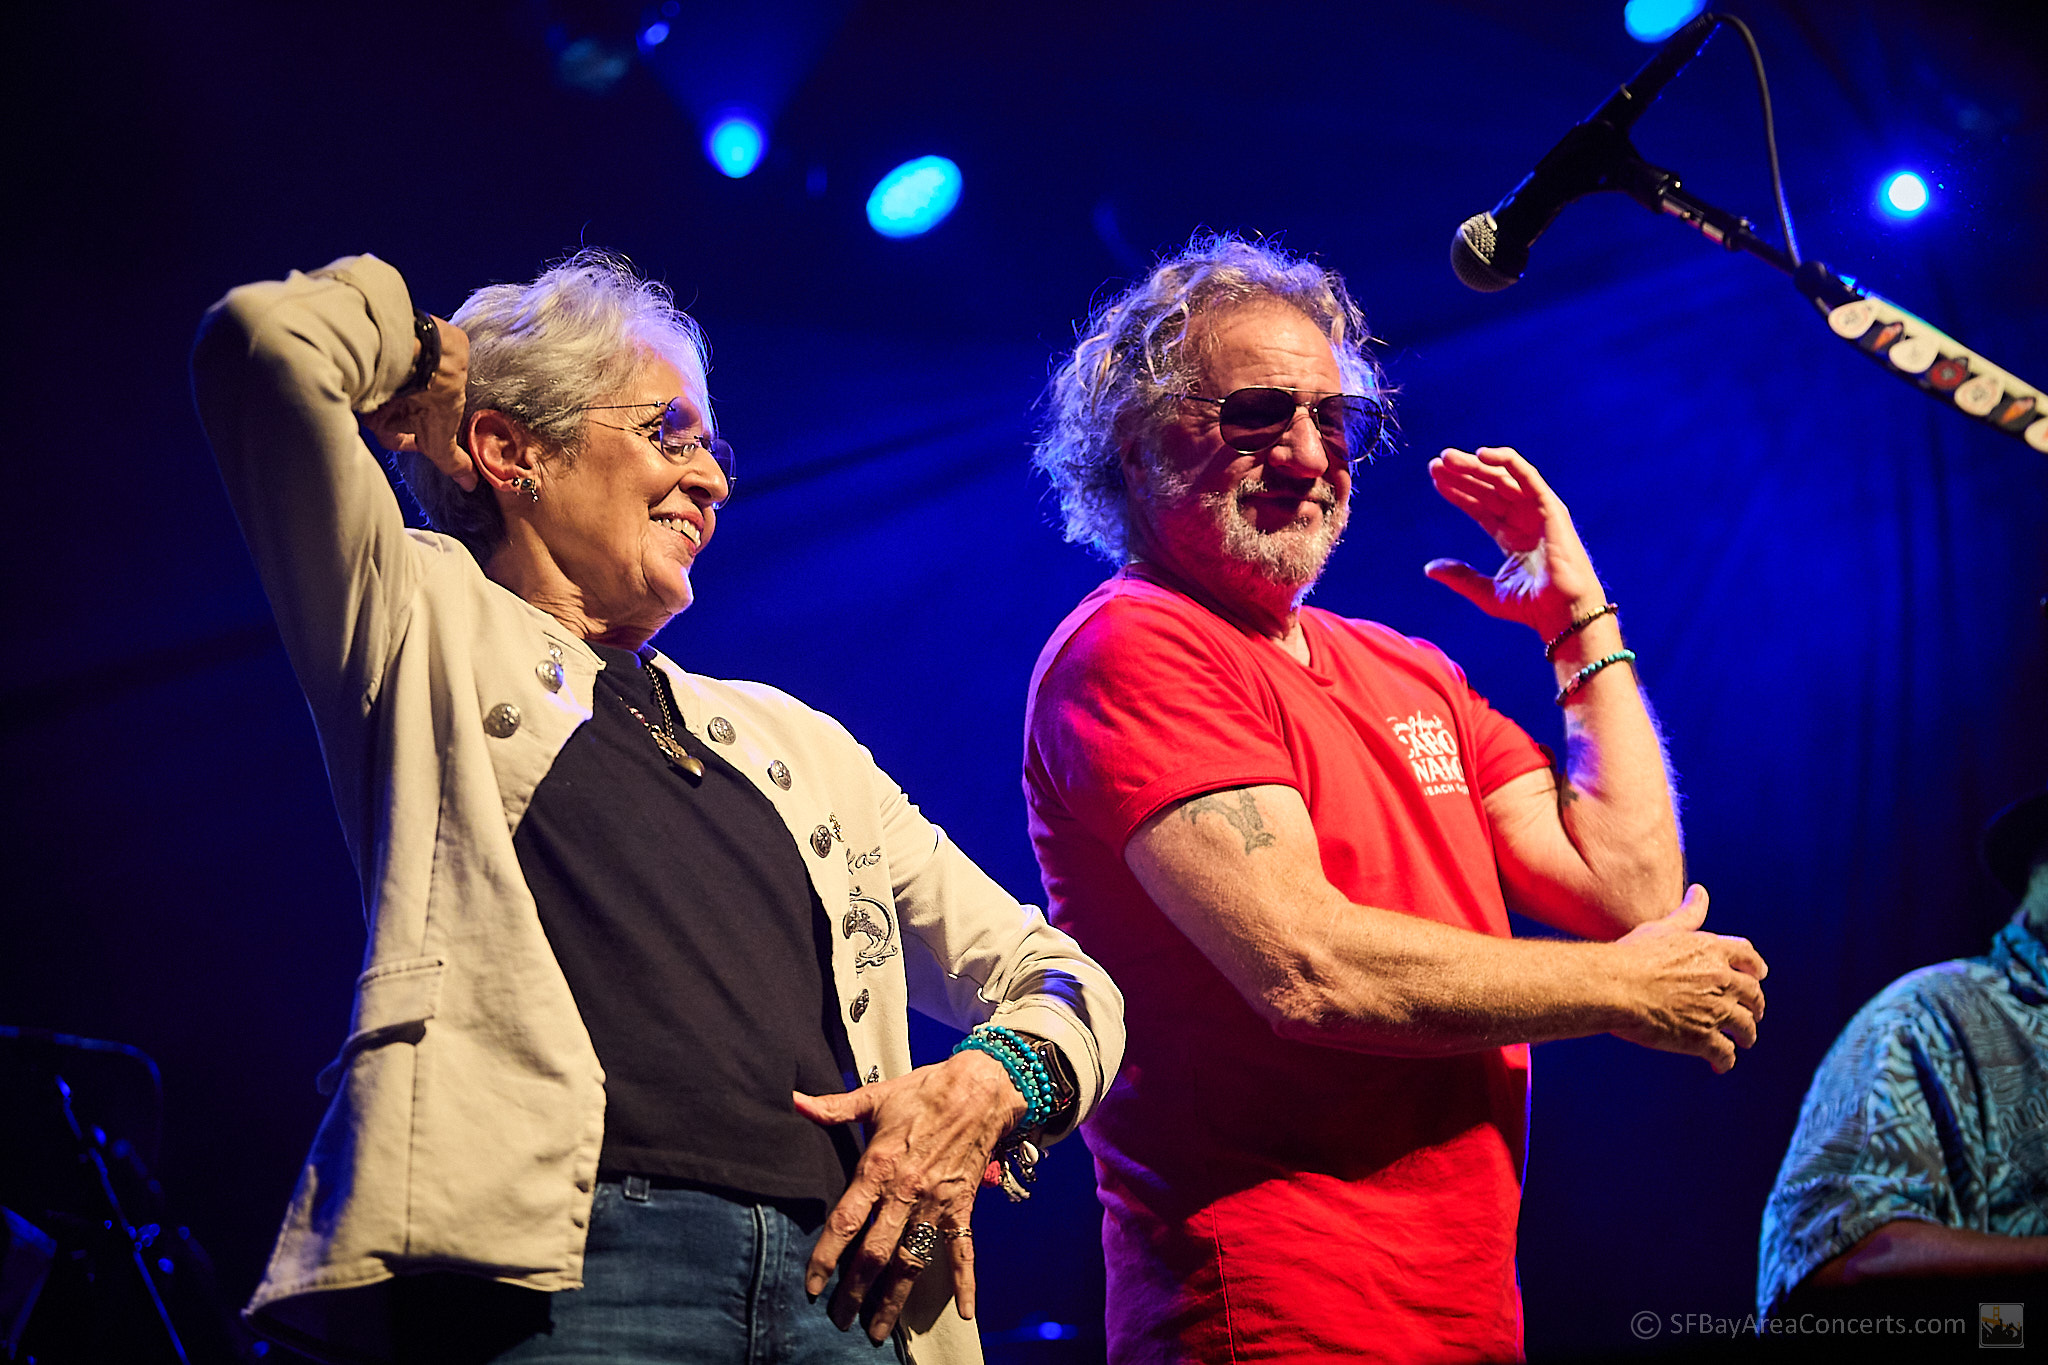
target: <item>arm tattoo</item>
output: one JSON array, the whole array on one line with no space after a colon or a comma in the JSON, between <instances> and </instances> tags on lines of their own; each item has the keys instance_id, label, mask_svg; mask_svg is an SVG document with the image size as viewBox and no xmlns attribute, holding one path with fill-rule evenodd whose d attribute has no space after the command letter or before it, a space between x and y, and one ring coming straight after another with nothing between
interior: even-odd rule
<instances>
[{"instance_id":1,"label":"arm tattoo","mask_svg":"<svg viewBox=\"0 0 2048 1365\"><path fill-rule=\"evenodd\" d=\"M1556 799L1560 813L1582 798L1580 794L1571 783L1567 758L1563 755L1554 755L1552 765L1556 789ZM1573 743L1568 739L1568 747Z\"/></svg>"},{"instance_id":2,"label":"arm tattoo","mask_svg":"<svg viewBox=\"0 0 2048 1365\"><path fill-rule=\"evenodd\" d=\"M1180 815L1191 824L1196 823L1200 815L1211 812L1219 815L1243 837L1245 854L1274 844L1277 838L1265 829L1263 820L1251 790L1240 789L1234 793L1214 793L1191 800L1180 808Z\"/></svg>"}]
</instances>

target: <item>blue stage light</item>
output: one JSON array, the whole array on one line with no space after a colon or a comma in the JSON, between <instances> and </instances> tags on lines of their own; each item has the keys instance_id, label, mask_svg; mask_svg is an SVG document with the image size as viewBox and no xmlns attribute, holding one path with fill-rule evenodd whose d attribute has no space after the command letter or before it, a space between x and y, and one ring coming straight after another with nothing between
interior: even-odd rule
<instances>
[{"instance_id":1,"label":"blue stage light","mask_svg":"<svg viewBox=\"0 0 2048 1365\"><path fill-rule=\"evenodd\" d=\"M1894 173L1884 181L1880 198L1881 207L1890 216L1903 219L1916 216L1928 206L1930 196L1927 185L1921 177L1910 171Z\"/></svg>"},{"instance_id":2,"label":"blue stage light","mask_svg":"<svg viewBox=\"0 0 2048 1365\"><path fill-rule=\"evenodd\" d=\"M765 137L759 125L750 118L739 114L729 114L717 119L706 139L706 152L713 164L729 178L742 178L752 172L759 164L765 149Z\"/></svg>"},{"instance_id":3,"label":"blue stage light","mask_svg":"<svg viewBox=\"0 0 2048 1365\"><path fill-rule=\"evenodd\" d=\"M588 94L601 96L609 93L628 72L631 65L631 53L594 38L582 38L565 44L558 49L555 59L556 75L563 84Z\"/></svg>"},{"instance_id":4,"label":"blue stage light","mask_svg":"<svg viewBox=\"0 0 2048 1365\"><path fill-rule=\"evenodd\" d=\"M670 26L666 21L657 20L644 28L639 34L638 43L643 51L651 50L666 41L671 31Z\"/></svg>"},{"instance_id":5,"label":"blue stage light","mask_svg":"<svg viewBox=\"0 0 2048 1365\"><path fill-rule=\"evenodd\" d=\"M948 216L958 203L963 179L959 167L946 157L931 155L908 161L888 173L877 184L867 201L866 210L871 226L883 236L901 238L924 234Z\"/></svg>"},{"instance_id":6,"label":"blue stage light","mask_svg":"<svg viewBox=\"0 0 2048 1365\"><path fill-rule=\"evenodd\" d=\"M1625 27L1630 36L1643 43L1661 43L1690 21L1705 8L1704 0L1627 0L1624 12Z\"/></svg>"}]
</instances>

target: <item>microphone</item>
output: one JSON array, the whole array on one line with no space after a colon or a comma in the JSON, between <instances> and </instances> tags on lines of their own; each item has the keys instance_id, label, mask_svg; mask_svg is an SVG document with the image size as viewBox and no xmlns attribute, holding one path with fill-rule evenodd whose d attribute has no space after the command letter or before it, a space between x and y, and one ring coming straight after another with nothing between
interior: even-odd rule
<instances>
[{"instance_id":1,"label":"microphone","mask_svg":"<svg viewBox=\"0 0 2048 1365\"><path fill-rule=\"evenodd\" d=\"M1716 14L1702 13L1674 34L1629 81L1616 89L1592 114L1571 129L1490 212L1476 214L1459 226L1451 247L1451 264L1460 281L1477 292L1496 292L1516 283L1526 271L1530 247L1566 205L1593 192L1623 188L1618 179L1644 164L1627 138L1630 127L1661 91L1699 52L1721 20Z\"/></svg>"}]
</instances>

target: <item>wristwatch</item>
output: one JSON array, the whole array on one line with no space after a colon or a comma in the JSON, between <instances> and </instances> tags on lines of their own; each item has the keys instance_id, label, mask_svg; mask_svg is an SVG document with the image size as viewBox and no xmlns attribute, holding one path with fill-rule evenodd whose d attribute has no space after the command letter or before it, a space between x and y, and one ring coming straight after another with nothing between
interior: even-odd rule
<instances>
[{"instance_id":1,"label":"wristwatch","mask_svg":"<svg viewBox=\"0 0 2048 1365\"><path fill-rule=\"evenodd\" d=\"M441 350L439 329L433 316L416 307L414 311L414 334L418 344L418 350L410 376L393 397L407 396L425 390L440 366Z\"/></svg>"},{"instance_id":2,"label":"wristwatch","mask_svg":"<svg viewBox=\"0 0 2048 1365\"><path fill-rule=\"evenodd\" d=\"M1027 1047L1045 1067L1052 1080L1053 1094L1052 1112L1037 1132L1062 1132L1067 1128L1078 1101L1078 1086L1072 1067L1060 1049L1051 1040L1018 1030L1018 1036L1024 1040Z\"/></svg>"}]
</instances>

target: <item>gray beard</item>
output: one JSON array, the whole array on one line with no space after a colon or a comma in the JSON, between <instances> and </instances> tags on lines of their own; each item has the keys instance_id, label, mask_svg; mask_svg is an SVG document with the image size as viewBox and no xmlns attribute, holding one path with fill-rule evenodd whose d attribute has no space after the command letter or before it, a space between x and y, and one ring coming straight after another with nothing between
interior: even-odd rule
<instances>
[{"instance_id":1,"label":"gray beard","mask_svg":"<svg viewBox=\"0 0 2048 1365\"><path fill-rule=\"evenodd\" d=\"M1329 483L1319 480L1308 495L1322 510L1323 515L1314 527L1297 523L1272 532L1258 530L1244 514L1244 501L1269 490L1263 480L1252 479L1231 490L1201 495L1198 503L1220 536L1225 563L1248 587L1267 586L1289 589L1297 601L1314 587L1348 524L1348 502L1339 501Z\"/></svg>"}]
</instances>

